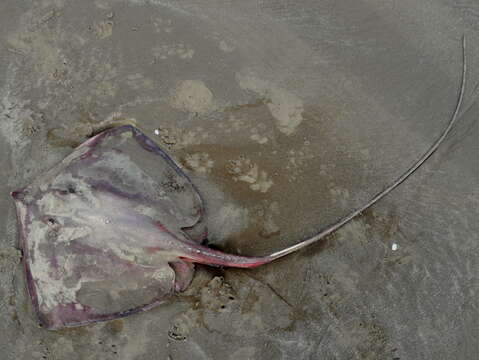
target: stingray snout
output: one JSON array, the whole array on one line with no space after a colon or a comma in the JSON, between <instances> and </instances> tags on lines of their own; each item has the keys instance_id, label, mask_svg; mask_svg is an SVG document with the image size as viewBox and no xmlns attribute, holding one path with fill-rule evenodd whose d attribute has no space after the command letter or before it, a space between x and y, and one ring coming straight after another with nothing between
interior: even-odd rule
<instances>
[{"instance_id":1,"label":"stingray snout","mask_svg":"<svg viewBox=\"0 0 479 360\"><path fill-rule=\"evenodd\" d=\"M10 192L10 195L16 200L23 200L24 198L24 192L21 190L17 190Z\"/></svg>"}]
</instances>

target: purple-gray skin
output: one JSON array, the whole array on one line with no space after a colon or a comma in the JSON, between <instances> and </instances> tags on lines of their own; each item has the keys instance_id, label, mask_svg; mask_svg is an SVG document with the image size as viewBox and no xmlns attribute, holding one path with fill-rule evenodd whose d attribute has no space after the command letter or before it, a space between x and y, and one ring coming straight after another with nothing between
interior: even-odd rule
<instances>
[{"instance_id":1,"label":"purple-gray skin","mask_svg":"<svg viewBox=\"0 0 479 360\"><path fill-rule=\"evenodd\" d=\"M465 46L463 42L463 72L461 89L454 113L442 134L425 154L405 173L361 207L314 236L288 248L266 256L246 257L224 253L201 245L207 233L203 222L204 208L201 196L189 179L169 156L135 126L127 125L106 130L84 142L59 164L28 186L13 192L20 224L23 258L28 290L41 325L49 329L77 326L124 316L149 309L161 303L171 294L185 290L191 282L194 272L194 263L243 268L255 267L272 261L318 241L347 223L397 187L429 158L443 141L456 121L464 94L466 69Z\"/></svg>"}]
</instances>

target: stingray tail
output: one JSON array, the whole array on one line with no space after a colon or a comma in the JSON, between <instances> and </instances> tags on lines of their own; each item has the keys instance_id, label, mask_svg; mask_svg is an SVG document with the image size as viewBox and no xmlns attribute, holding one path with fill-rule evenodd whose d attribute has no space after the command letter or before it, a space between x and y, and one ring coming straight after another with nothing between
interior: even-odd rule
<instances>
[{"instance_id":1,"label":"stingray tail","mask_svg":"<svg viewBox=\"0 0 479 360\"><path fill-rule=\"evenodd\" d=\"M208 248L200 246L192 249L192 253L182 258L183 260L212 265L216 265L241 268L253 268L265 264L299 250L322 239L340 228L369 208L375 204L397 187L416 171L435 152L445 139L458 119L459 111L463 102L466 82L467 65L466 60L466 41L464 36L462 46L463 64L461 85L455 109L447 126L439 137L431 146L413 165L394 181L374 196L365 204L313 236L303 241L267 256L259 257L247 257L228 254Z\"/></svg>"},{"instance_id":2,"label":"stingray tail","mask_svg":"<svg viewBox=\"0 0 479 360\"><path fill-rule=\"evenodd\" d=\"M268 256L264 257L254 257L235 255L226 253L200 245L195 245L184 255L180 256L180 259L189 262L199 263L209 265L213 265L238 268L253 268L271 262L273 259Z\"/></svg>"},{"instance_id":3,"label":"stingray tail","mask_svg":"<svg viewBox=\"0 0 479 360\"><path fill-rule=\"evenodd\" d=\"M457 121L464 96L466 83L467 66L466 57L466 40L464 35L462 41L462 55L463 65L460 89L456 104L455 109L447 126L439 137L423 155L406 171L393 182L386 187L365 204L347 215L310 238L299 243L272 254L266 258L270 261L279 258L303 248L318 241L337 230L343 226L379 201L397 187L416 171L438 148L445 139Z\"/></svg>"}]
</instances>

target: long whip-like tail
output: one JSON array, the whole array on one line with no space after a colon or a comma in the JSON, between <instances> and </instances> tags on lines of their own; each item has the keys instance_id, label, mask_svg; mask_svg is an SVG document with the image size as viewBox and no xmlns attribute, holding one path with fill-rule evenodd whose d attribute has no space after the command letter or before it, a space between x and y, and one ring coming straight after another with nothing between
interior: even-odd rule
<instances>
[{"instance_id":1,"label":"long whip-like tail","mask_svg":"<svg viewBox=\"0 0 479 360\"><path fill-rule=\"evenodd\" d=\"M379 192L363 205L319 232L315 235L296 244L266 256L256 257L252 257L228 254L199 245L191 245L187 256L182 257L184 260L206 264L214 264L222 266L246 268L256 267L292 253L301 249L322 239L342 227L383 198L403 182L425 163L444 141L458 119L465 92L467 67L466 54L466 41L465 36L462 39L462 54L463 64L461 84L459 93L455 109L447 126L439 137L423 155L406 171L393 182Z\"/></svg>"},{"instance_id":2,"label":"long whip-like tail","mask_svg":"<svg viewBox=\"0 0 479 360\"><path fill-rule=\"evenodd\" d=\"M462 56L463 64L461 85L455 109L453 114L447 126L444 130L441 135L421 157L405 172L398 178L378 193L370 200L362 206L353 211L333 224L329 226L315 235L307 239L296 244L274 253L268 256L272 260L279 258L296 251L318 241L337 230L343 226L379 201L397 187L416 171L420 167L424 164L427 159L435 152L445 139L458 119L459 112L463 101L465 91L467 67L466 54L466 40L464 35L462 41Z\"/></svg>"}]
</instances>

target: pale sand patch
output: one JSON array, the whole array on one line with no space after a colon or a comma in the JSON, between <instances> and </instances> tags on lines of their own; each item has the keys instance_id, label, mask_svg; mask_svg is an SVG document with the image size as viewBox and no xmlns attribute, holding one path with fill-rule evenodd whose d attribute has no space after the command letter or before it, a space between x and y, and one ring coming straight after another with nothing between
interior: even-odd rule
<instances>
[{"instance_id":1,"label":"pale sand patch","mask_svg":"<svg viewBox=\"0 0 479 360\"><path fill-rule=\"evenodd\" d=\"M214 108L213 95L203 82L198 80L184 80L177 86L172 95L170 101L171 106L176 109L201 114L207 113Z\"/></svg>"},{"instance_id":2,"label":"pale sand patch","mask_svg":"<svg viewBox=\"0 0 479 360\"><path fill-rule=\"evenodd\" d=\"M270 82L251 75L246 75L239 73L236 76L239 86L244 90L252 91L263 97L270 99L266 104L271 114L277 120L278 130L287 135L292 135L303 120L303 116L302 116L304 109L302 100L294 94Z\"/></svg>"}]
</instances>

